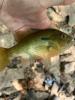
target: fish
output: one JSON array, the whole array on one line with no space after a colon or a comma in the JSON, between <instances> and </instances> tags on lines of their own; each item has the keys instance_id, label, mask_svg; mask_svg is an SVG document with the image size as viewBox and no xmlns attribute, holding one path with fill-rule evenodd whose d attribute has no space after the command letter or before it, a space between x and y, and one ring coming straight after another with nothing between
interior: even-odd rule
<instances>
[{"instance_id":1,"label":"fish","mask_svg":"<svg viewBox=\"0 0 75 100\"><path fill-rule=\"evenodd\" d=\"M8 49L3 48L2 50L4 51L1 52L0 53L0 69L2 69L2 65L3 66L5 65L6 67L6 61L8 65L9 60L14 57L20 56L26 59L33 59L40 58L45 59L45 60L50 58L60 53L61 52L62 52L67 49L72 45L72 37L71 37L68 35L60 31L53 29L46 29L44 30L40 30L37 32L27 35L23 40L13 47L12 47ZM1 48L0 50L1 51Z\"/></svg>"}]
</instances>

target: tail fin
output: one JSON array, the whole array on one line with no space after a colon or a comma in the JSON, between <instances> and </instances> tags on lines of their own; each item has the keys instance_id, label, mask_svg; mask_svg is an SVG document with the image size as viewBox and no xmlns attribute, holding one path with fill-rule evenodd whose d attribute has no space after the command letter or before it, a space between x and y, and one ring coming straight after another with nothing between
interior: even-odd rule
<instances>
[{"instance_id":1,"label":"tail fin","mask_svg":"<svg viewBox=\"0 0 75 100\"><path fill-rule=\"evenodd\" d=\"M8 50L4 48L0 48L0 71L4 69L7 65L9 61L8 52Z\"/></svg>"}]
</instances>

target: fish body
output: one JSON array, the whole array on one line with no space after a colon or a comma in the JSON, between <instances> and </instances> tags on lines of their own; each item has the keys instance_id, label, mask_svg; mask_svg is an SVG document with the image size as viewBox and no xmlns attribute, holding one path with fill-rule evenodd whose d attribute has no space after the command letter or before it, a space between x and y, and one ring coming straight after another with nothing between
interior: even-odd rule
<instances>
[{"instance_id":1,"label":"fish body","mask_svg":"<svg viewBox=\"0 0 75 100\"><path fill-rule=\"evenodd\" d=\"M45 59L50 58L58 54L64 50L71 46L72 42L72 38L66 34L56 30L50 29L46 29L48 30L40 30L40 31L29 35L24 38L24 40L23 40L18 44L15 46L11 48L6 50L7 51L3 51L4 54L2 54L6 56L3 56L3 58L1 58L2 56L1 54L0 58L1 59L2 59L1 61L0 63L1 63L3 64L2 62L4 61L5 62L3 59L7 59L8 60L13 57L20 56L24 57L22 58L30 59L38 57ZM1 65L0 67L0 69L2 65L0 64L0 65Z\"/></svg>"},{"instance_id":2,"label":"fish body","mask_svg":"<svg viewBox=\"0 0 75 100\"><path fill-rule=\"evenodd\" d=\"M50 29L46 30L44 30L37 32L33 34L28 35L22 42L17 45L9 49L9 53L11 57L14 56L18 55L19 56L23 55L25 58L36 57L38 56L39 57L43 58L52 57L56 55L60 52L63 51L63 50L68 48L72 43L71 40L72 42L72 38L64 33L61 32L56 30Z\"/></svg>"}]
</instances>

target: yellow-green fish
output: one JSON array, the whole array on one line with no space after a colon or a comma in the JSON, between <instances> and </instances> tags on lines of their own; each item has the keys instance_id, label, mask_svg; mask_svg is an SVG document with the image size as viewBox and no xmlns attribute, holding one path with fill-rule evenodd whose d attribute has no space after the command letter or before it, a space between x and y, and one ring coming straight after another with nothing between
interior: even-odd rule
<instances>
[{"instance_id":1,"label":"yellow-green fish","mask_svg":"<svg viewBox=\"0 0 75 100\"><path fill-rule=\"evenodd\" d=\"M72 38L66 34L56 30L52 29L47 29L49 30L40 30L40 31L29 35L25 37L25 39L15 46L9 49L3 49L3 50L2 52L0 48L1 53L0 51L1 55L0 53L0 69L4 68L4 65L5 67L11 57L22 56L22 57L27 59L32 58L40 57L41 58L46 59L54 56L66 49L71 46L72 42Z\"/></svg>"}]
</instances>

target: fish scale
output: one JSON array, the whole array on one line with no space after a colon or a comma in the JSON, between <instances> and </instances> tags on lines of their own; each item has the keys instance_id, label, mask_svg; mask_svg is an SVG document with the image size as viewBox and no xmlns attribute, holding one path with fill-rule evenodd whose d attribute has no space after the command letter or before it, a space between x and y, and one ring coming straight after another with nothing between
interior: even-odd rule
<instances>
[{"instance_id":1,"label":"fish scale","mask_svg":"<svg viewBox=\"0 0 75 100\"><path fill-rule=\"evenodd\" d=\"M25 40L23 40L18 44L15 46L11 48L6 50L8 55L8 56L5 57L4 55L3 58L1 57L2 55L0 57L0 59L4 59L7 58L8 61L6 62L8 62L11 57L20 56L21 56L27 59L39 57L43 59L51 58L52 57L58 54L64 50L65 50L71 46L72 44L72 37L71 37L64 33L53 29L49 29L45 30L41 30L38 32L37 32L30 34L23 39ZM6 65L5 61L4 64ZM2 62L2 61L0 62L1 64ZM0 68L2 68L1 65ZM6 54L4 53L5 56ZM43 41L42 39L43 37ZM2 51L4 52L6 51Z\"/></svg>"}]
</instances>

